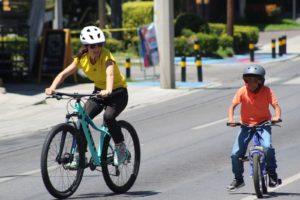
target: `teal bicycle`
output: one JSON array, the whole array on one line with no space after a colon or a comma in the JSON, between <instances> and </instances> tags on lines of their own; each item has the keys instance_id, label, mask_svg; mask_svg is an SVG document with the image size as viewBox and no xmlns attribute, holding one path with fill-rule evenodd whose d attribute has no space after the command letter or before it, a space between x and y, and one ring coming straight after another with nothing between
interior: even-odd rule
<instances>
[{"instance_id":1,"label":"teal bicycle","mask_svg":"<svg viewBox=\"0 0 300 200\"><path fill-rule=\"evenodd\" d=\"M71 107L73 111L66 113L66 122L57 125L53 127L47 136L43 145L41 156L41 172L43 181L46 188L51 195L57 198L62 199L69 197L77 190L81 182L85 169L89 167L92 170L97 170L102 171L103 176L107 186L115 193L123 193L128 191L133 185L138 175L140 163L140 145L138 136L133 126L127 122L122 120L118 121L118 124L121 128L126 146L126 158L122 163L114 164L115 145L107 128L104 124L98 127L86 113L83 107L83 98L99 98L94 94L75 94L55 92L50 98L63 99L65 97L68 99L67 108ZM81 126L91 155L90 160L86 160L86 151L82 143L83 137L79 134ZM71 169L70 165L77 155L79 158L79 166ZM94 129L100 134L95 144L90 128Z\"/></svg>"}]
</instances>

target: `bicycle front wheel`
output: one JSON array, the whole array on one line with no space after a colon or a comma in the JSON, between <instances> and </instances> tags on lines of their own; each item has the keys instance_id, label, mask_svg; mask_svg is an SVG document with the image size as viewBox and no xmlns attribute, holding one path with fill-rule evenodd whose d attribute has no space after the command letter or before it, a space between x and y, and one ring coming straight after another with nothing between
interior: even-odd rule
<instances>
[{"instance_id":1,"label":"bicycle front wheel","mask_svg":"<svg viewBox=\"0 0 300 200\"><path fill-rule=\"evenodd\" d=\"M126 146L128 152L128 156L127 161L126 159L122 165L116 166L113 163L113 150L114 142L110 137L106 137L104 143L102 155L102 171L104 179L108 187L114 192L118 193L122 193L126 192L131 188L135 181L137 177L139 171L140 161L140 146L139 139L135 130L132 125L125 121L118 121L118 125L119 125L124 136L124 142Z\"/></svg>"},{"instance_id":2,"label":"bicycle front wheel","mask_svg":"<svg viewBox=\"0 0 300 200\"><path fill-rule=\"evenodd\" d=\"M68 124L63 123L56 126L52 128L45 140L42 150L41 159L41 172L44 184L49 193L53 196L60 199L66 198L70 196L75 192L79 185L81 181L83 175L84 169L84 151L81 143L80 142L80 137L77 130L72 126ZM75 158L75 153L79 158L79 166L75 168L71 168L70 165Z\"/></svg>"},{"instance_id":3,"label":"bicycle front wheel","mask_svg":"<svg viewBox=\"0 0 300 200\"><path fill-rule=\"evenodd\" d=\"M263 197L263 193L267 193L267 187L265 178L263 174L262 173L262 167L261 160L261 156L257 154L256 153L253 157L253 178L255 191L258 198L262 198Z\"/></svg>"}]
</instances>

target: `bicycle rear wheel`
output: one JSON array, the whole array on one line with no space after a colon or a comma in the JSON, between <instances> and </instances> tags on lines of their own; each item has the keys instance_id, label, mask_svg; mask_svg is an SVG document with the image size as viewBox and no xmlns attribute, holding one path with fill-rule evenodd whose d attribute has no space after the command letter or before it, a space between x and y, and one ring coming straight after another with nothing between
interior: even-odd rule
<instances>
[{"instance_id":1,"label":"bicycle rear wheel","mask_svg":"<svg viewBox=\"0 0 300 200\"><path fill-rule=\"evenodd\" d=\"M41 172L44 184L49 193L53 196L61 199L66 198L70 196L75 192L79 185L81 181L83 175L84 169L84 151L81 143L80 142L80 137L76 129L72 126L68 124L63 123L53 127L47 136L43 145L41 156ZM67 167L73 161L75 152L77 151L79 155L79 165L76 169Z\"/></svg>"},{"instance_id":2,"label":"bicycle rear wheel","mask_svg":"<svg viewBox=\"0 0 300 200\"><path fill-rule=\"evenodd\" d=\"M126 192L131 188L135 181L137 177L139 171L140 161L140 146L139 139L135 130L134 127L125 121L118 121L118 123L121 128L122 132L124 136L124 142L129 153L127 160L122 164L116 167L113 163L113 151L112 147L114 146L114 142L110 137L106 137L103 148L102 157L102 171L104 179L108 187L114 192L118 193L122 193Z\"/></svg>"},{"instance_id":3,"label":"bicycle rear wheel","mask_svg":"<svg viewBox=\"0 0 300 200\"><path fill-rule=\"evenodd\" d=\"M267 193L267 187L265 178L263 174L262 173L262 165L260 160L261 158L261 156L257 154L254 154L253 159L253 178L255 191L258 198L262 198L263 197L263 193Z\"/></svg>"}]
</instances>

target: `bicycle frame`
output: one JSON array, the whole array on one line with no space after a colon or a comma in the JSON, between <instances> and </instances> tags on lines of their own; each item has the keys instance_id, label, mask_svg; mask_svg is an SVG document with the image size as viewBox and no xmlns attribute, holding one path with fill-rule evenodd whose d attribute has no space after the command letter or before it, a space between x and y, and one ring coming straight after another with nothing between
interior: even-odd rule
<instances>
[{"instance_id":1,"label":"bicycle frame","mask_svg":"<svg viewBox=\"0 0 300 200\"><path fill-rule=\"evenodd\" d=\"M258 154L260 157L260 161L262 165L261 172L262 170L262 174L265 178L267 175L267 173L265 169L265 156L264 149L261 145L259 141L259 135L257 131L256 130L252 130L254 131L253 140L253 145L255 146L250 147L249 153L250 171L250 175L252 178L253 174L253 159L255 154Z\"/></svg>"},{"instance_id":2,"label":"bicycle frame","mask_svg":"<svg viewBox=\"0 0 300 200\"><path fill-rule=\"evenodd\" d=\"M107 127L103 125L99 128L93 121L86 113L84 109L80 103L80 99L76 99L75 108L74 106L73 113L66 116L68 122L71 116L77 116L83 130L90 152L92 156L93 160L95 166L100 166L101 164L101 158L104 140L104 139L106 135L110 136L110 134L108 131ZM96 149L96 147L90 131L87 125L91 125L92 128L100 132L100 137L98 149ZM77 124L77 128L79 129L80 128ZM76 147L75 146L71 147L76 149ZM73 142L74 145L77 142ZM72 151L70 152L74 152L76 151Z\"/></svg>"}]
</instances>

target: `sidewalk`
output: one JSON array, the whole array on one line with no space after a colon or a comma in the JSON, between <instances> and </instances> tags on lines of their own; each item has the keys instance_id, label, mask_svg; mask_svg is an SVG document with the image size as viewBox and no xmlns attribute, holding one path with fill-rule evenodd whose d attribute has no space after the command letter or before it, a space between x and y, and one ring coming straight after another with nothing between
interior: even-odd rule
<instances>
[{"instance_id":1,"label":"sidewalk","mask_svg":"<svg viewBox=\"0 0 300 200\"><path fill-rule=\"evenodd\" d=\"M33 133L38 130L47 129L58 123L64 122L66 110L66 101L58 101L54 99L49 99L45 102L44 90L48 85L24 84L5 84L4 82L2 87L0 84L0 140L6 139ZM213 87L215 83L213 81L207 82L197 82L195 74L192 79L186 79L190 82L180 82L180 67L176 66L177 79L176 84L177 89L160 89L159 79L147 81L143 79L144 75L142 71L136 66L132 71L132 78L137 81L128 83L129 97L129 102L127 107L124 112L134 109L164 101L192 93L196 89L206 87ZM286 60L292 59L300 54L300 34L294 34L292 38L288 36L287 45L287 54L281 57L277 56L275 60L271 58L271 43L267 44L268 38L259 38L266 42L260 43L260 49L255 52L255 62L263 64L273 62L280 62ZM204 66L212 66L217 67L223 65L241 65L250 63L250 55L237 55L232 58L224 59L214 59L204 58L202 62ZM58 90L62 92L67 92L90 93L94 85L89 83L74 85L66 85ZM189 67L195 67L192 59L187 61ZM276 33L281 35L285 33ZM122 72L126 71L122 68Z\"/></svg>"}]
</instances>

